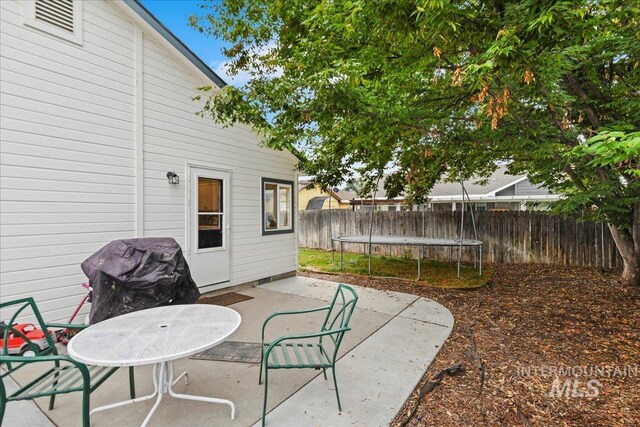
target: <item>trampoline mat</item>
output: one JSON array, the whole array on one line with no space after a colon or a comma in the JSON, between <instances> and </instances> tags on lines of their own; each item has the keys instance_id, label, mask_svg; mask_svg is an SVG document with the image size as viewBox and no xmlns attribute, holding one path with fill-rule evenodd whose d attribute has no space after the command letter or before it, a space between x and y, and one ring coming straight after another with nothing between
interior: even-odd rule
<instances>
[{"instance_id":1,"label":"trampoline mat","mask_svg":"<svg viewBox=\"0 0 640 427\"><path fill-rule=\"evenodd\" d=\"M463 239L462 242L458 239L431 238L423 237L382 236L376 235L372 235L371 238L367 235L354 235L352 236L338 236L332 237L332 240L339 242L368 244L370 242L374 244L424 246L450 246L454 247L462 245L463 246L482 246L482 241L470 239Z\"/></svg>"}]
</instances>

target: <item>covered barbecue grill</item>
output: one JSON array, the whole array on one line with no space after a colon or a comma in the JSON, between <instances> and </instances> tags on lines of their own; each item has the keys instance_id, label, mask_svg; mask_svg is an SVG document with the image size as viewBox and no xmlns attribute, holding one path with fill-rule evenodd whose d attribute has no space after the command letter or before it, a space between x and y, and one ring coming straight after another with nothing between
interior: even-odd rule
<instances>
[{"instance_id":1,"label":"covered barbecue grill","mask_svg":"<svg viewBox=\"0 0 640 427\"><path fill-rule=\"evenodd\" d=\"M200 295L197 286L191 277L190 271L179 244L173 238L142 238L112 241L82 263L81 268L89 279L92 290L92 304L90 314L90 323L94 324L106 319L134 311L166 305L194 303Z\"/></svg>"}]
</instances>

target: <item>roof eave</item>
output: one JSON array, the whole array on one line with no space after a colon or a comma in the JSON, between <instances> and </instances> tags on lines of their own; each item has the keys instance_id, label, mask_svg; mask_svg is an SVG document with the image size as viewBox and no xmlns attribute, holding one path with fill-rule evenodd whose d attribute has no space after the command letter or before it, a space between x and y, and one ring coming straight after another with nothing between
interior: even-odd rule
<instances>
[{"instance_id":1,"label":"roof eave","mask_svg":"<svg viewBox=\"0 0 640 427\"><path fill-rule=\"evenodd\" d=\"M220 88L227 86L227 83L219 76L192 51L176 36L166 27L147 9L137 0L121 0L125 4L131 9L154 30L168 42L174 48L213 83Z\"/></svg>"}]
</instances>

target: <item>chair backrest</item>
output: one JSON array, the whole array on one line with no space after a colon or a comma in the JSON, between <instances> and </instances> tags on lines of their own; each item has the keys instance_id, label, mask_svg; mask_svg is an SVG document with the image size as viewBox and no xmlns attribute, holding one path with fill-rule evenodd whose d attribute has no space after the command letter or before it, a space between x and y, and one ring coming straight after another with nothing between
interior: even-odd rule
<instances>
[{"instance_id":1,"label":"chair backrest","mask_svg":"<svg viewBox=\"0 0 640 427\"><path fill-rule=\"evenodd\" d=\"M323 324L321 332L349 328L349 324L358 299L358 295L352 287L344 284L339 284ZM344 330L335 334L329 335L334 345L334 358L336 354L345 332Z\"/></svg>"},{"instance_id":2,"label":"chair backrest","mask_svg":"<svg viewBox=\"0 0 640 427\"><path fill-rule=\"evenodd\" d=\"M0 304L0 311L4 314L8 312L12 313L11 318L3 320L0 324L0 337L3 341L0 351L0 356L15 355L20 355L21 350L33 352L36 356L48 354L57 354L55 342L46 325L32 297L5 302ZM24 322L29 324L28 331L18 327L16 321L19 317L36 318L31 322ZM32 334L33 327L37 328L40 332L43 332L43 336L36 331ZM10 363L7 369L11 369Z\"/></svg>"}]
</instances>

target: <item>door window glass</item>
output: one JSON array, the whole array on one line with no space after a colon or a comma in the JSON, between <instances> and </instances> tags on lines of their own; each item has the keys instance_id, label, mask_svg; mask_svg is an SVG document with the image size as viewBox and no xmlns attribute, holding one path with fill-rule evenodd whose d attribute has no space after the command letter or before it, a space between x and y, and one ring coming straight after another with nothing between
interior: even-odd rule
<instances>
[{"instance_id":1,"label":"door window glass","mask_svg":"<svg viewBox=\"0 0 640 427\"><path fill-rule=\"evenodd\" d=\"M198 232L198 249L222 247L224 245L223 224L224 215L223 212L223 180L203 177L198 177L198 210L197 214Z\"/></svg>"}]
</instances>

